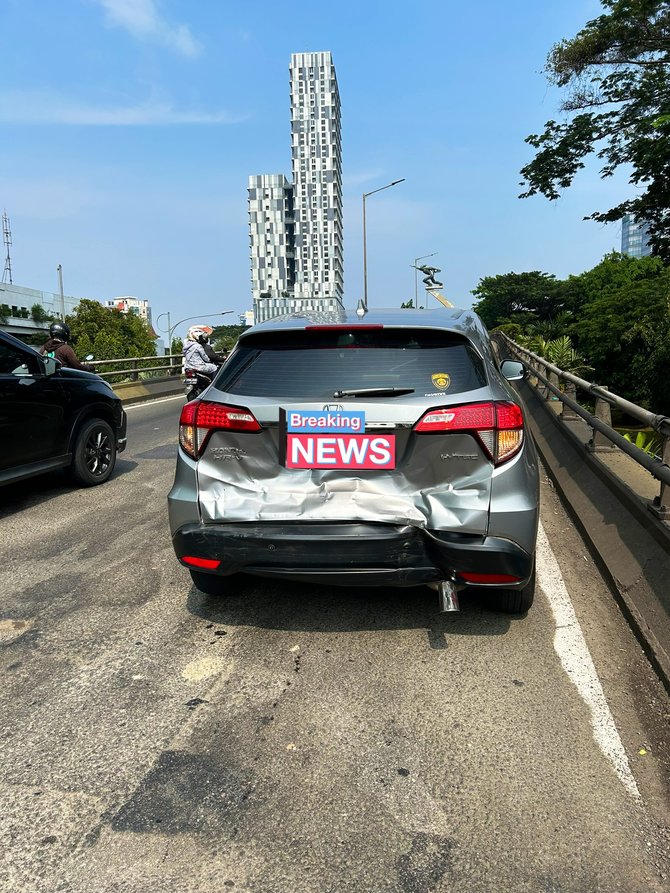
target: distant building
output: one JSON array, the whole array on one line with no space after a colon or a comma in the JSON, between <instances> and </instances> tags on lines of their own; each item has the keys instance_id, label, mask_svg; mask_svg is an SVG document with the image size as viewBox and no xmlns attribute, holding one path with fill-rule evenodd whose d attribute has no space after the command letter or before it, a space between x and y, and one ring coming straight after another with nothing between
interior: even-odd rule
<instances>
[{"instance_id":1,"label":"distant building","mask_svg":"<svg viewBox=\"0 0 670 893\"><path fill-rule=\"evenodd\" d=\"M7 321L1 325L2 330L18 336L36 334L47 331L49 326L49 320L43 320L37 321L33 316L32 308L38 304L42 311L42 315L61 319L73 313L82 298L52 293L7 283L0 283L0 315Z\"/></svg>"},{"instance_id":2,"label":"distant building","mask_svg":"<svg viewBox=\"0 0 670 893\"><path fill-rule=\"evenodd\" d=\"M249 225L251 253L252 297L255 305L263 297L269 295L286 297L293 292L295 277L294 225L293 212L293 187L283 174L249 176L248 192Z\"/></svg>"},{"instance_id":3,"label":"distant building","mask_svg":"<svg viewBox=\"0 0 670 893\"><path fill-rule=\"evenodd\" d=\"M111 309L117 309L124 313L131 313L138 316L146 321L151 327L152 323L150 303L146 300L130 296L114 298L105 302L104 306Z\"/></svg>"},{"instance_id":4,"label":"distant building","mask_svg":"<svg viewBox=\"0 0 670 893\"><path fill-rule=\"evenodd\" d=\"M334 65L330 52L292 54L290 69L291 121L295 220L296 273L296 297L310 301L310 310L337 310L342 305L343 293L342 173L341 150L341 116L339 92Z\"/></svg>"},{"instance_id":5,"label":"distant building","mask_svg":"<svg viewBox=\"0 0 670 893\"><path fill-rule=\"evenodd\" d=\"M340 98L334 66L330 52L292 54L289 70L293 185L281 174L256 175L249 178L249 214L252 290L256 323L283 314L304 310L326 312L341 310L343 306L343 250Z\"/></svg>"},{"instance_id":6,"label":"distant building","mask_svg":"<svg viewBox=\"0 0 670 893\"><path fill-rule=\"evenodd\" d=\"M248 310L241 314L240 315L240 324L247 326L254 326L254 314L253 310Z\"/></svg>"},{"instance_id":7,"label":"distant building","mask_svg":"<svg viewBox=\"0 0 670 893\"><path fill-rule=\"evenodd\" d=\"M648 229L645 223L637 221L632 214L626 214L622 220L622 234L621 253L630 256L638 258L651 255L651 250L648 233Z\"/></svg>"}]
</instances>

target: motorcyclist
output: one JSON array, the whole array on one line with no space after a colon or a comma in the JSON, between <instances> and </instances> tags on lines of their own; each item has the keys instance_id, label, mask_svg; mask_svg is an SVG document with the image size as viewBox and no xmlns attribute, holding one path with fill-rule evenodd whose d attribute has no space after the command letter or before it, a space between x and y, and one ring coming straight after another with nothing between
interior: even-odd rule
<instances>
[{"instance_id":1,"label":"motorcyclist","mask_svg":"<svg viewBox=\"0 0 670 893\"><path fill-rule=\"evenodd\" d=\"M203 347L209 361L217 365L221 365L227 360L227 351L222 354L214 349L209 342L209 335L204 331L199 337L199 342Z\"/></svg>"},{"instance_id":2,"label":"motorcyclist","mask_svg":"<svg viewBox=\"0 0 670 893\"><path fill-rule=\"evenodd\" d=\"M205 374L210 380L218 368L217 364L210 361L205 350L200 338L208 334L203 327L195 325L188 329L186 341L183 348L184 368L193 370L201 374Z\"/></svg>"},{"instance_id":3,"label":"motorcyclist","mask_svg":"<svg viewBox=\"0 0 670 893\"><path fill-rule=\"evenodd\" d=\"M77 357L72 347L67 343L71 335L70 328L63 322L56 321L51 324L49 329L50 337L40 349L41 354L54 357L64 366L90 372L94 372L96 367L80 362Z\"/></svg>"}]
</instances>

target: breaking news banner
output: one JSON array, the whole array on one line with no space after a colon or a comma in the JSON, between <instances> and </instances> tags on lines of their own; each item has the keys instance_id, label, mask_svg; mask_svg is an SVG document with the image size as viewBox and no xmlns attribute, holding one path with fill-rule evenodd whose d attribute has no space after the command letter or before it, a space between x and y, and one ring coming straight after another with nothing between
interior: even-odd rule
<instances>
[{"instance_id":1,"label":"breaking news banner","mask_svg":"<svg viewBox=\"0 0 670 893\"><path fill-rule=\"evenodd\" d=\"M305 469L395 469L395 434L365 433L365 413L361 411L347 411L335 409L313 410L286 409L281 412L282 441L284 445L283 460L286 468Z\"/></svg>"}]
</instances>

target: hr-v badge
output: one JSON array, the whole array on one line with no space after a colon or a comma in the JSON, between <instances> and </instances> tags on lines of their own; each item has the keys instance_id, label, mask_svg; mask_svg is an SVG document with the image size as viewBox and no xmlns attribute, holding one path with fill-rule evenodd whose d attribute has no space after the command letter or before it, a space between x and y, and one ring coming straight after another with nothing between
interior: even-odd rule
<instances>
[{"instance_id":1,"label":"hr-v badge","mask_svg":"<svg viewBox=\"0 0 670 893\"><path fill-rule=\"evenodd\" d=\"M446 373L436 373L432 375L432 382L435 386L441 390L446 390L450 385L450 376Z\"/></svg>"}]
</instances>

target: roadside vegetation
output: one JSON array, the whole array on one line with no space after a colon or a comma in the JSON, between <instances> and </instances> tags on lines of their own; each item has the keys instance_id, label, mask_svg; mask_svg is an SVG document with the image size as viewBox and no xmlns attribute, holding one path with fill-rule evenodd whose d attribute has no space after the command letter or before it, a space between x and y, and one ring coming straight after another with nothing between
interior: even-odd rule
<instances>
[{"instance_id":1,"label":"roadside vegetation","mask_svg":"<svg viewBox=\"0 0 670 893\"><path fill-rule=\"evenodd\" d=\"M670 8L666 0L601 0L602 14L586 23L574 36L560 41L549 50L545 70L548 81L562 91L559 120L549 120L541 133L528 136L525 141L537 151L521 172L522 199L539 194L552 201L559 198L589 162L599 164L603 180L622 170L628 177L631 195L609 209L596 210L586 218L602 223L620 221L627 215L646 225L653 256L637 259L612 253L591 270L563 280L539 271L484 277L475 290L476 308L490 329L498 327L549 359L558 350L570 361L593 371L589 378L657 413L670 414L670 390L667 386L670 352Z\"/></svg>"},{"instance_id":2,"label":"roadside vegetation","mask_svg":"<svg viewBox=\"0 0 670 893\"><path fill-rule=\"evenodd\" d=\"M613 252L592 269L564 280L540 271L510 273L482 278L474 291L475 309L489 329L499 328L510 337L549 359L557 366L607 386L616 393L655 412L670 415L670 390L666 384L670 364L670 267L657 257L633 258Z\"/></svg>"},{"instance_id":3,"label":"roadside vegetation","mask_svg":"<svg viewBox=\"0 0 670 893\"><path fill-rule=\"evenodd\" d=\"M547 80L563 90L559 121L549 119L542 133L529 135L525 141L537 151L535 156L522 170L523 199L540 193L550 200L556 200L592 158L600 165L601 178L611 177L619 168L628 175L632 197L623 200L610 209L595 211L588 218L601 223L619 221L628 213L646 224L655 255L670 261L670 60L670 6L666 0L602 0L603 14L588 22L574 37L560 41L549 52L545 68Z\"/></svg>"},{"instance_id":4,"label":"roadside vegetation","mask_svg":"<svg viewBox=\"0 0 670 893\"><path fill-rule=\"evenodd\" d=\"M245 330L248 327L244 325L222 325L214 328L210 340L215 350L220 351L225 350L229 352L235 345L239 337Z\"/></svg>"},{"instance_id":5,"label":"roadside vegetation","mask_svg":"<svg viewBox=\"0 0 670 893\"><path fill-rule=\"evenodd\" d=\"M71 331L71 343L75 351L81 359L91 353L96 360L156 357L155 335L146 321L132 313L125 313L115 308L108 308L93 300L82 299L71 315L66 316L66 321ZM112 372L120 368L116 364L98 366L96 372ZM158 361L150 359L139 364L140 368L147 368L158 365ZM121 374L107 380L114 382L128 378L128 374Z\"/></svg>"}]
</instances>

